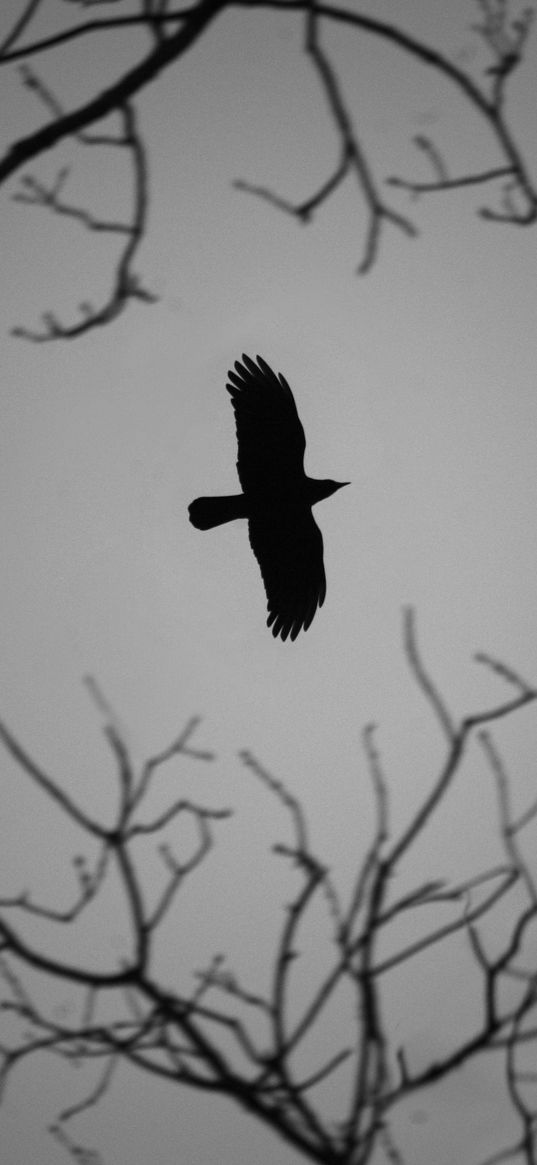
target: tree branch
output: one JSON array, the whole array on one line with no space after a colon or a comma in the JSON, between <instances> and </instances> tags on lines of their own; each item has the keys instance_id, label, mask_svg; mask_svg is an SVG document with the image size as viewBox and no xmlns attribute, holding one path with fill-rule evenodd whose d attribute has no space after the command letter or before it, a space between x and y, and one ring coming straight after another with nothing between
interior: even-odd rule
<instances>
[{"instance_id":1,"label":"tree branch","mask_svg":"<svg viewBox=\"0 0 537 1165\"><path fill-rule=\"evenodd\" d=\"M143 27L151 36L151 51L110 86L72 111L64 112L56 100L45 101L53 116L47 125L13 143L0 160L0 184L30 161L73 134L86 143L110 143L105 134L86 134L87 128L115 111L124 114L135 96L196 43L219 14L236 9L264 9L304 18L304 51L320 83L338 141L338 155L331 172L311 195L297 204L266 186L237 178L235 188L256 196L306 224L351 173L355 178L367 212L364 250L358 273L369 272L377 257L382 227L389 222L411 237L417 234L413 221L385 201L369 155L355 127L336 67L321 44L321 25L339 26L376 39L444 77L480 118L499 154L499 163L465 174L451 174L438 146L421 134L414 139L433 167L433 180L424 181L392 176L386 180L392 187L406 190L412 197L502 181L498 206L481 206L477 213L485 221L528 227L537 221L537 188L514 134L504 117L507 82L521 62L532 22L529 8L517 19L509 19L508 5L500 0L479 0L483 19L475 28L494 55L482 86L444 54L392 24L322 0L198 0L196 4L172 10L158 0L144 0L139 15L91 21L21 46L21 31L28 26L38 6L32 1L5 41L0 66L63 47L78 37ZM133 226L100 221L83 208L62 202L57 183L48 188L34 177L26 177L18 200L47 206L56 213L72 217L92 231L130 232L108 301L100 310L85 302L80 304L81 321L65 327L51 311L43 313L44 328L39 331L21 327L14 329L16 335L35 340L76 337L92 327L112 321L132 298L152 303L155 297L143 288L129 268L144 231L146 203L146 168L141 136L133 131L130 136L138 203Z\"/></svg>"},{"instance_id":2,"label":"tree branch","mask_svg":"<svg viewBox=\"0 0 537 1165\"><path fill-rule=\"evenodd\" d=\"M376 806L373 839L358 867L346 908L330 873L312 848L305 807L245 749L240 760L285 810L292 829L291 840L274 844L274 852L292 861L301 881L284 912L274 951L268 993L248 989L217 953L203 971L194 971L191 991L167 990L151 976L156 940L175 894L205 861L213 844L213 824L229 815L226 809L210 809L182 796L143 823L138 810L161 766L179 755L208 760L212 755L190 744L198 719L194 717L171 745L147 760L136 773L115 712L93 680L89 689L105 719L104 731L114 758L119 795L112 827L89 819L30 758L5 728L0 740L41 791L52 797L100 846L95 863L78 860L79 895L67 911L36 904L28 891L0 900L0 1010L21 1032L12 1045L0 1045L0 1090L19 1063L35 1052L51 1052L77 1064L100 1061L99 1075L50 1126L57 1141L73 1155L88 1153L65 1127L107 1095L120 1060L178 1085L226 1096L318 1165L368 1165L381 1150L394 1162L402 1161L390 1121L392 1110L413 1093L448 1078L459 1067L485 1054L504 1059L506 1093L523 1131L517 1150L530 1165L537 1111L524 1092L527 1074L518 1049L533 1052L537 1045L535 970L519 965L537 913L537 888L521 847L520 832L534 818L534 804L514 821L509 802L507 769L488 733L480 733L498 793L500 836L506 861L452 885L433 877L393 897L396 869L447 795L474 729L497 722L537 700L537 692L510 666L482 652L477 659L514 690L513 698L455 722L418 652L413 615L405 613L404 644L409 669L445 738L446 756L438 776L400 836L390 839L389 789L371 724L364 730L364 752ZM442 950L458 934L465 935L481 987L482 1017L443 1057L414 1069L408 1049L397 1045L385 1014L385 982L394 971L429 950ZM132 953L104 973L50 956L7 921L9 911L66 925L78 917L88 901L102 902L111 866L120 879ZM161 829L171 829L181 813L193 817L198 839L183 853L174 841L161 841L158 849L167 879L152 905L147 905L142 863L135 860L133 846L157 840ZM34 1001L24 983L25 968L69 982L83 994L80 1015L67 1025ZM330 965L306 991L296 972L301 965L300 945L314 902L325 910L326 935L315 914L315 936L331 948ZM323 1046L317 1061L304 1070L304 1049L333 1002L349 1010L343 1045ZM404 946L390 938L392 924L410 919L410 911L451 907L456 913ZM490 957L484 927L516 886L509 931L498 954ZM338 1070L342 1072L340 1120L328 1119L315 1091ZM99 1019L104 991L119 991L127 1010L111 1020L109 1004ZM502 988L511 985L508 1006Z\"/></svg>"}]
</instances>

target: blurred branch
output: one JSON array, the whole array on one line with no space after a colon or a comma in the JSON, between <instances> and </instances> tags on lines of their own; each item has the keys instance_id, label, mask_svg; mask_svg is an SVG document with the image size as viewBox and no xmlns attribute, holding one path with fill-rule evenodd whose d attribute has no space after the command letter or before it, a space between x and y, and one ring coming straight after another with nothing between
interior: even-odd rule
<instances>
[{"instance_id":1,"label":"blurred branch","mask_svg":"<svg viewBox=\"0 0 537 1165\"><path fill-rule=\"evenodd\" d=\"M4 43L0 57L0 67L52 50L85 37L112 31L121 31L125 29L147 28L149 24L164 27L168 24L175 25L178 21L185 20L196 13L197 3L183 9L168 13L155 11L150 17L146 10L142 14L88 20L81 24L39 39L16 49L11 48L29 22L41 0L30 0L29 6L32 10L21 28L19 20L7 38L9 42L8 46ZM122 0L88 0L79 7L87 7L122 2Z\"/></svg>"},{"instance_id":2,"label":"blurred branch","mask_svg":"<svg viewBox=\"0 0 537 1165\"><path fill-rule=\"evenodd\" d=\"M295 205L266 188L237 179L233 184L235 188L261 197L277 208L287 211L305 224L310 221L314 213L334 192L350 172L355 174L368 211L369 220L363 257L357 269L359 274L366 274L371 268L376 258L379 242L381 225L384 220L396 225L409 236L417 235L416 229L409 219L390 208L381 197L364 150L353 126L351 117L344 100L341 84L338 79L337 74L320 42L319 19L322 7L312 0L307 7L305 18L305 53L311 60L324 92L330 114L341 142L339 159L332 174L313 195L301 203Z\"/></svg>"},{"instance_id":3,"label":"blurred branch","mask_svg":"<svg viewBox=\"0 0 537 1165\"><path fill-rule=\"evenodd\" d=\"M132 268L133 261L146 232L148 199L147 184L147 165L144 145L138 129L134 106L126 101L119 111L122 123L122 132L119 136L76 134L77 140L86 146L105 145L128 149L133 176L134 194L132 217L131 222L113 222L98 218L85 209L65 202L60 195L69 174L68 167L60 170L53 185L48 187L32 176L23 176L21 188L13 197L15 201L32 205L46 207L56 215L69 217L81 223L88 231L126 236L126 241L116 260L114 279L107 301L99 310L87 302L79 304L82 318L78 323L66 326L60 323L55 314L49 311L43 313L44 331L37 331L21 326L12 329L12 335L39 342L60 338L74 338L96 326L102 326L114 319L123 311L130 299L135 298L148 302L155 302L157 297L142 287ZM39 94L41 99L57 117L63 116L63 111L51 92L36 75L26 68L24 72L25 83Z\"/></svg>"},{"instance_id":4,"label":"blurred branch","mask_svg":"<svg viewBox=\"0 0 537 1165\"><path fill-rule=\"evenodd\" d=\"M430 705L450 745L453 741L455 736L455 729L449 712L435 685L428 675L421 660L417 645L415 622L415 611L410 607L406 607L403 614L405 641L405 649L410 668L418 684Z\"/></svg>"},{"instance_id":5,"label":"blurred branch","mask_svg":"<svg viewBox=\"0 0 537 1165\"><path fill-rule=\"evenodd\" d=\"M0 1014L17 1033L0 1044L0 1090L28 1056L49 1052L73 1064L99 1067L74 1102L49 1127L54 1138L76 1160L99 1161L97 1151L83 1147L70 1131L71 1123L109 1094L122 1061L180 1086L221 1094L252 1115L309 1160L325 1165L371 1165L381 1152L394 1162L404 1162L390 1117L396 1106L414 1093L444 1080L466 1063L491 1054L503 1063L505 1095L523 1130L514 1148L504 1151L534 1165L537 1104L528 1099L527 1055L537 1054L537 981L534 968L523 961L537 915L537 888L532 863L523 850L522 833L537 815L536 803L513 817L507 767L488 728L537 700L537 692L512 667L482 652L476 659L515 691L513 698L455 721L418 649L414 613L406 611L403 628L407 666L443 735L446 757L404 829L394 833L389 811L389 779L382 762L375 728L369 723L363 733L364 762L371 782L374 816L371 843L357 860L347 905L326 865L313 850L305 806L246 749L239 754L245 768L283 811L292 833L272 849L291 862L298 884L284 909L272 951L268 988L249 987L218 952L203 970L192 970L193 987L169 990L154 978L155 952L173 901L210 855L216 825L231 811L207 807L182 794L142 821L138 815L163 765L180 758L211 760L212 754L191 744L200 719L193 717L172 744L135 768L115 710L93 679L87 684L102 716L117 779L118 803L111 827L88 816L32 760L4 727L0 739L16 763L99 847L97 859L75 858L79 889L74 903L66 909L37 904L29 889L0 899ZM503 860L485 870L478 868L454 884L434 876L397 894L398 869L447 797L456 774L460 775L468 741L475 735L481 741L496 788ZM474 1028L457 1039L443 1057L413 1065L412 1047L396 1043L385 1010L385 983L404 964L423 976L422 954L433 950L448 958L457 938L467 946L483 1003ZM8 919L22 916L30 927L35 916L51 926L74 923L90 900L105 907L111 875L120 886L130 950L103 972L50 955L19 932ZM69 982L82 996L76 1016L62 1022L28 991L24 970ZM140 845L156 846L165 877L159 890L148 894ZM487 931L509 896L508 930L492 955ZM337 1075L338 1119L329 1119L317 1091ZM339 1042L328 1011L332 1003L348 1008L344 1041ZM180 816L192 819L196 837L187 845L173 834ZM423 924L416 939L394 940L392 928L404 934L418 910ZM304 1059L310 1036L323 1032L314 1055ZM311 937L330 957L311 961ZM184 923L181 944L188 949L191 939ZM110 1017L110 990L119 1001Z\"/></svg>"},{"instance_id":6,"label":"blurred branch","mask_svg":"<svg viewBox=\"0 0 537 1165\"><path fill-rule=\"evenodd\" d=\"M408 180L393 176L387 180L390 185L405 189L415 198L420 194L451 190L470 185L494 182L501 178L509 179L501 187L501 210L486 206L479 210L480 217L485 220L520 225L533 224L537 218L537 190L510 128L503 117L507 80L523 59L523 51L533 23L534 9L526 7L519 18L511 18L508 0L476 0L483 14L482 22L472 27L484 40L494 59L494 64L485 71L488 81L487 91L479 90L472 81L466 92L475 108L485 116L506 164L473 173L451 177L444 159L439 150L426 136L418 135L414 140L430 161L436 179L428 182ZM517 199L521 195L522 207L517 206Z\"/></svg>"},{"instance_id":7,"label":"blurred branch","mask_svg":"<svg viewBox=\"0 0 537 1165\"><path fill-rule=\"evenodd\" d=\"M226 0L199 0L193 7L168 19L184 19L185 23L177 32L155 47L150 52L140 63L117 79L113 84L84 104L53 120L40 129L14 143L0 161L0 184L30 160L51 149L62 140L77 133L119 109L159 74L161 70L184 54L212 21L226 5ZM29 56L30 49L23 49L16 58ZM46 47L57 47L60 39L56 38L53 44L49 42ZM142 19L135 22L147 24L147 16ZM112 22L102 22L101 29Z\"/></svg>"},{"instance_id":8,"label":"blurred branch","mask_svg":"<svg viewBox=\"0 0 537 1165\"><path fill-rule=\"evenodd\" d=\"M408 191L413 198L417 198L420 194L447 191L468 186L491 183L501 178L515 178L515 172L513 166L493 167L480 172L453 177L449 176L447 166L438 148L424 135L420 134L415 136L413 140L415 144L428 158L437 177L429 181L411 180L393 176L386 179L387 185Z\"/></svg>"},{"instance_id":9,"label":"blurred branch","mask_svg":"<svg viewBox=\"0 0 537 1165\"><path fill-rule=\"evenodd\" d=\"M405 644L408 662L412 673L435 713L448 739L449 747L444 764L432 789L407 829L393 848L386 862L387 867L393 868L421 830L437 807L458 770L470 736L476 727L512 714L537 698L537 690L521 684L518 697L492 708L463 718L458 727L452 727L451 719L435 685L429 677L418 653L414 630L413 610L409 609L405 613ZM509 669L510 677L515 674Z\"/></svg>"},{"instance_id":10,"label":"blurred branch","mask_svg":"<svg viewBox=\"0 0 537 1165\"><path fill-rule=\"evenodd\" d=\"M11 30L0 44L0 64L4 60L9 59L9 54L15 44L25 30L29 25L42 0L28 0L26 6L16 20Z\"/></svg>"},{"instance_id":11,"label":"blurred branch","mask_svg":"<svg viewBox=\"0 0 537 1165\"><path fill-rule=\"evenodd\" d=\"M393 175L385 180L392 188L407 192L414 200L420 195L445 193L461 187L500 185L498 201L483 206L477 211L484 221L529 227L537 221L537 188L515 128L504 116L510 79L522 65L533 22L532 7L512 17L508 0L479 0L480 22L473 26L493 60L479 82L446 55L391 23L322 0L198 0L190 5L171 7L162 0L142 0L139 13L84 21L42 39L28 40L28 31L39 5L31 0L0 47L0 68L52 51L68 53L70 42L107 33L110 44L131 28L145 31L151 46L137 63L116 77L111 85L67 112L45 84L26 68L24 82L35 90L51 116L47 124L12 143L0 159L0 184L30 162L72 135L85 144L124 144L131 151L136 203L131 223L101 221L84 208L65 202L61 196L65 173L62 169L52 186L33 176L25 176L17 200L47 207L51 212L78 220L88 231L128 235L107 303L99 309L86 302L80 304L81 319L73 325L63 325L52 311L43 313L43 329L15 328L16 335L35 340L76 337L92 327L112 322L131 299L153 303L155 298L132 272L132 261L146 230L147 168L144 143L134 120L132 101L167 68L176 63L197 43L218 16L238 9L271 11L304 21L304 53L320 85L338 146L334 167L312 194L298 202L281 195L268 185L236 178L234 188L254 195L306 224L351 174L355 178L366 213L365 239L358 273L368 272L377 259L382 227L390 223L411 238L417 234L416 225L382 195L370 148L365 146L366 126L358 130L344 93L340 70L322 44L322 30L333 27L376 40L405 55L413 65L431 69L462 97L467 110L475 114L497 156L489 165L453 174L440 144L422 133L413 139L433 172L429 179ZM113 113L131 121L121 141L113 143L106 134L89 134L87 129ZM105 7L94 0L70 8Z\"/></svg>"},{"instance_id":12,"label":"blurred branch","mask_svg":"<svg viewBox=\"0 0 537 1165\"><path fill-rule=\"evenodd\" d=\"M106 875L110 850L104 844L92 872L88 868L87 860L84 855L76 855L73 859L73 865L79 887L79 893L73 905L63 910L38 904L33 901L27 892L23 892L14 897L0 898L0 909L18 908L29 915L39 916L58 923L69 924L76 920L99 892Z\"/></svg>"},{"instance_id":13,"label":"blurred branch","mask_svg":"<svg viewBox=\"0 0 537 1165\"><path fill-rule=\"evenodd\" d=\"M510 801L509 784L506 772L497 747L489 731L483 730L479 735L479 739L493 775L497 791L501 834L506 852L511 862L513 867L524 882L530 901L537 912L537 887L535 881L518 845L517 834L521 829L512 820ZM526 813L523 820L526 823L532 818Z\"/></svg>"},{"instance_id":14,"label":"blurred branch","mask_svg":"<svg viewBox=\"0 0 537 1165\"><path fill-rule=\"evenodd\" d=\"M105 831L100 824L80 809L64 790L46 774L44 770L34 762L5 724L0 721L0 741L18 765L44 793L57 803L64 812L78 825L87 832L99 838L105 837Z\"/></svg>"}]
</instances>

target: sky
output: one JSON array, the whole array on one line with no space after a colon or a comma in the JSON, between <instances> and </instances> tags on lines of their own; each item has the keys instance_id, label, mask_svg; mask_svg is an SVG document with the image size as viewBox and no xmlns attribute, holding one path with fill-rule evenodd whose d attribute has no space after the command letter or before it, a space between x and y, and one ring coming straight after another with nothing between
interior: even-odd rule
<instances>
[{"instance_id":1,"label":"sky","mask_svg":"<svg viewBox=\"0 0 537 1165\"><path fill-rule=\"evenodd\" d=\"M159 954L164 982L182 985L220 949L248 984L265 984L277 927L296 886L296 871L270 848L292 836L283 807L240 762L238 751L248 748L306 807L313 845L344 892L370 840L374 807L360 733L373 720L389 787L394 832L403 827L430 786L444 755L441 735L403 657L402 608L414 606L422 655L455 717L477 711L509 695L498 677L473 661L475 651L489 651L535 682L537 675L534 582L537 565L535 468L537 233L484 223L474 213L494 192L464 190L411 202L405 192L386 188L395 208L419 226L415 240L386 223L373 271L357 277L368 221L351 177L305 226L231 185L236 178L271 187L290 199L304 199L328 176L339 148L318 83L301 52L301 27L293 13L236 10L219 19L192 52L137 100L151 174L148 230L135 267L158 302L132 305L113 323L72 340L36 345L11 335L13 326L35 327L46 309L73 323L81 300L102 301L112 270L110 241L14 199L17 178L2 193L3 276L0 297L2 375L0 704L2 717L36 760L88 809L105 817L115 805L114 766L83 677L93 675L110 704L137 764L169 745L192 715L202 717L194 743L215 753L213 763L181 759L164 773L153 804L163 806L180 793L235 812L215 830L216 846L178 901ZM186 506L196 495L237 490L234 418L225 386L227 370L242 353L260 354L290 382L307 436L306 470L352 483L315 513L324 539L328 597L309 630L293 643L274 640L267 628L263 586L241 522L203 534L189 525ZM493 141L447 82L390 48L340 30L325 36L379 180L392 174L427 177L426 163L411 142L417 132L433 135L455 170L499 164ZM222 1100L207 1100L124 1070L99 1110L81 1118L76 1132L113 1164L196 1165L296 1165L298 1154ZM418 1098L399 1119L401 1142L414 1165L477 1161L497 1148L505 1123L493 1067L463 1071L440 1093ZM28 890L49 902L68 903L78 838L5 757L3 819L2 895ZM398 873L399 893L428 878L462 879L497 862L499 851L491 776L474 747L437 819ZM391 1020L418 1056L442 1055L479 1006L462 959L425 961L418 974L394 976L385 1001ZM76 1073L36 1060L6 1094L0 1137L1 1161L57 1165L61 1151L44 1130L61 1106L80 1097ZM147 50L143 33L86 38L31 61L65 107L94 93ZM487 60L471 2L385 1L359 5L424 39L479 76ZM70 166L65 196L113 219L123 213L130 186L120 159L66 142L27 170L44 181ZM533 798L535 713L529 710L496 729L521 811ZM530 165L535 158L536 35L512 87L509 117ZM1 71L2 145L40 124L47 115L15 71ZM112 895L76 949L110 964L122 947L121 910ZM75 19L64 4L44 3L33 34L43 36ZM21 6L13 0L2 11L1 37ZM313 930L306 979L319 966ZM146 851L148 886L159 875Z\"/></svg>"}]
</instances>

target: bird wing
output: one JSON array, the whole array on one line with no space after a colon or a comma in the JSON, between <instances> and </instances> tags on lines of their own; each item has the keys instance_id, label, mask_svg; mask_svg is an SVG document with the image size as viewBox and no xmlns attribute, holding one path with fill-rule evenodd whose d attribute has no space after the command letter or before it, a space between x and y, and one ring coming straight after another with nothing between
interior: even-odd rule
<instances>
[{"instance_id":1,"label":"bird wing","mask_svg":"<svg viewBox=\"0 0 537 1165\"><path fill-rule=\"evenodd\" d=\"M279 635L284 640L290 635L291 640L295 640L301 629L308 630L318 607L322 606L326 593L326 581L323 560L323 545L322 536L309 506L297 505L282 512L273 510L259 511L249 519L249 533L250 543L259 564L265 588L269 615L267 623L275 637Z\"/></svg>"},{"instance_id":2,"label":"bird wing","mask_svg":"<svg viewBox=\"0 0 537 1165\"><path fill-rule=\"evenodd\" d=\"M237 471L244 491L263 492L276 484L278 491L284 491L298 481L303 481L303 462L305 447L305 437L291 389L282 374L276 375L261 357L257 355L257 365L248 355L243 355L242 362L235 362L235 369L228 372L229 382L226 386L231 398L235 414L238 445Z\"/></svg>"}]
</instances>

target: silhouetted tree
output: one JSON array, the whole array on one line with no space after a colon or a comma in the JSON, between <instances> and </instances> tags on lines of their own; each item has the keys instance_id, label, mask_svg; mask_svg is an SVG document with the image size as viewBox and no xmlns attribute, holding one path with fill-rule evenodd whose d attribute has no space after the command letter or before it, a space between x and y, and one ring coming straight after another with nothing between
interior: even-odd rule
<instances>
[{"instance_id":1,"label":"silhouetted tree","mask_svg":"<svg viewBox=\"0 0 537 1165\"><path fill-rule=\"evenodd\" d=\"M74 861L79 886L68 909L43 904L33 890L0 899L0 950L1 1012L8 1034L2 1040L0 1082L4 1089L20 1064L37 1053L49 1053L84 1068L91 1081L80 1085L80 1100L60 1114L49 1130L75 1160L102 1161L99 1152L82 1147L71 1129L77 1118L113 1088L114 1072L124 1061L181 1087L222 1095L268 1127L309 1161L332 1165L368 1165L381 1149L386 1161L404 1162L394 1125L398 1109L406 1100L451 1078L462 1065L495 1059L499 1092L510 1105L519 1131L486 1161L518 1161L533 1165L537 1151L537 1100L527 1063L537 1052L537 998L535 969L524 965L523 952L532 935L537 911L537 879L524 854L523 836L537 817L537 799L515 818L511 810L507 769L490 728L536 702L537 691L503 663L483 655L475 657L511 688L510 698L456 721L425 667L418 649L411 610L405 614L405 649L409 668L439 727L445 743L443 760L420 804L399 832L390 823L390 791L373 724L365 726L362 743L376 808L376 824L368 847L358 855L350 895L343 896L311 842L305 812L288 787L273 777L249 751L238 753L244 766L283 806L292 829L291 841L273 848L293 865L299 884L285 910L273 952L269 992L247 984L218 952L205 968L171 989L157 979L155 952L171 907L208 856L217 827L230 813L181 796L154 817L146 807L150 786L163 766L180 757L210 762L212 754L193 747L194 719L171 745L136 771L111 711L94 684L117 769L119 808L108 824L89 814L28 753L5 725L0 725L0 739L20 770L81 830L92 859L79 854ZM496 788L502 861L452 884L434 877L401 895L394 877L447 798L472 740L481 746ZM464 939L471 961L472 989L482 1000L473 1028L460 1035L457 997L440 1001L453 1017L453 1045L436 1060L416 1054L411 1038L400 1041L385 1011L386 990L393 972L409 964L425 993L434 970L419 957L433 949L439 960L450 957L452 939ZM95 948L95 965L74 963L57 953L57 927L73 927L91 906L106 909L107 894L119 881L131 954L120 956ZM337 998L348 1014L344 1042L331 1048L327 1039L308 1070L300 1066L302 1050ZM80 990L79 1014L70 1020L36 998L36 973L48 982L51 978ZM294 990L303 962L301 944L313 909L324 910L324 934L316 913L315 941L325 952L328 939L331 959L308 957L308 989ZM167 828L167 841L157 845L164 879L158 894L146 884L139 843L157 843ZM487 924L505 904L509 907L507 931L495 956L487 952ZM188 851L170 838L184 816L194 823L198 839ZM338 1108L327 1117L320 1099L326 1081L338 1081L330 1099ZM418 914L422 921L420 937L408 938ZM181 950L190 949L185 926L180 936ZM44 938L43 922L48 922L51 934Z\"/></svg>"},{"instance_id":2,"label":"silhouetted tree","mask_svg":"<svg viewBox=\"0 0 537 1165\"><path fill-rule=\"evenodd\" d=\"M145 286L133 268L147 227L149 178L145 146L134 103L165 69L180 68L181 60L228 11L274 11L303 27L303 50L324 95L334 132L337 160L332 170L313 193L299 203L268 187L240 177L232 184L306 224L347 178L354 179L367 211L367 226L359 272L367 272L376 260L382 227L388 223L410 236L417 234L413 219L387 196L386 185L413 198L471 186L491 190L486 204L477 211L486 222L531 226L537 220L537 188L531 167L525 162L522 132L517 133L516 116L506 116L509 83L521 65L534 11L528 7L518 16L509 0L478 0L479 20L473 30L487 49L487 61L475 76L435 47L406 32L401 26L374 18L351 7L311 0L203 0L180 6L169 0L145 0L129 5L126 0L69 0L69 21L63 29L43 38L33 32L41 10L40 0L21 1L19 16L0 44L0 66L19 68L23 84L34 93L48 112L45 125L8 145L0 159L0 185L68 137L109 157L111 145L129 156L132 170L133 210L125 221L108 221L69 201L65 193L69 170L62 166L52 184L25 172L13 198L77 220L88 229L122 239L108 298L101 307L82 301L77 321L65 325L51 309L43 313L42 328L16 327L13 334L37 340L76 336L90 328L113 320L131 299L152 303L157 297ZM425 160L429 171L424 177L380 176L365 143L367 127L358 124L358 112L350 108L338 67L323 44L323 29L346 28L348 34L384 42L408 59L409 66L426 65L460 95L496 152L489 166L454 172L440 144L422 132L413 141ZM61 97L42 76L61 51L68 75L70 47L85 39L90 49L97 36L109 32L108 47L116 42L121 48L121 33L137 29L144 33L150 45L124 70L120 64L114 82L73 108L64 108ZM88 130L115 113L119 123L117 132ZM86 8L97 6L99 16L86 19Z\"/></svg>"}]
</instances>

